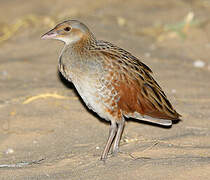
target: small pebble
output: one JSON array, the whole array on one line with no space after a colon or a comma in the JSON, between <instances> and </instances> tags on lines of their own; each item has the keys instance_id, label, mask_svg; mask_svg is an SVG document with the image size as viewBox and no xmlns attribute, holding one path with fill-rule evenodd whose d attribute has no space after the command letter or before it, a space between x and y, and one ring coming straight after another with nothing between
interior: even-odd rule
<instances>
[{"instance_id":1,"label":"small pebble","mask_svg":"<svg viewBox=\"0 0 210 180\"><path fill-rule=\"evenodd\" d=\"M124 18L120 17L118 17L117 20L118 25L120 26L124 26L126 24L126 20Z\"/></svg>"},{"instance_id":2,"label":"small pebble","mask_svg":"<svg viewBox=\"0 0 210 180\"><path fill-rule=\"evenodd\" d=\"M37 144L38 143L35 139L33 142L33 144Z\"/></svg>"},{"instance_id":3,"label":"small pebble","mask_svg":"<svg viewBox=\"0 0 210 180\"><path fill-rule=\"evenodd\" d=\"M8 72L5 70L0 73L4 76L8 76Z\"/></svg>"},{"instance_id":4,"label":"small pebble","mask_svg":"<svg viewBox=\"0 0 210 180\"><path fill-rule=\"evenodd\" d=\"M101 148L97 146L96 149L99 150Z\"/></svg>"},{"instance_id":5,"label":"small pebble","mask_svg":"<svg viewBox=\"0 0 210 180\"><path fill-rule=\"evenodd\" d=\"M8 78L8 72L5 70L1 71L0 72L0 78L4 79Z\"/></svg>"},{"instance_id":6,"label":"small pebble","mask_svg":"<svg viewBox=\"0 0 210 180\"><path fill-rule=\"evenodd\" d=\"M15 153L13 152L15 151L11 148L8 148L6 152L4 153L9 154Z\"/></svg>"},{"instance_id":7,"label":"small pebble","mask_svg":"<svg viewBox=\"0 0 210 180\"><path fill-rule=\"evenodd\" d=\"M143 55L147 58L151 57L151 53L147 52Z\"/></svg>"},{"instance_id":8,"label":"small pebble","mask_svg":"<svg viewBox=\"0 0 210 180\"><path fill-rule=\"evenodd\" d=\"M172 89L171 91L172 93L176 93L176 89Z\"/></svg>"},{"instance_id":9,"label":"small pebble","mask_svg":"<svg viewBox=\"0 0 210 180\"><path fill-rule=\"evenodd\" d=\"M194 60L194 65L193 63L194 67L199 68L203 68L205 66L205 62L204 62L200 60L196 60L195 62Z\"/></svg>"}]
</instances>

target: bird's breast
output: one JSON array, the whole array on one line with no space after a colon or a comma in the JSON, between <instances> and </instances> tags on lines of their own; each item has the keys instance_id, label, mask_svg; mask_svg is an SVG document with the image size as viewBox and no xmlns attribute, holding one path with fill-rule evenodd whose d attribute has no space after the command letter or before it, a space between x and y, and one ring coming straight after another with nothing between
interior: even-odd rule
<instances>
[{"instance_id":1,"label":"bird's breast","mask_svg":"<svg viewBox=\"0 0 210 180\"><path fill-rule=\"evenodd\" d=\"M90 57L87 52L87 54L84 54L82 55L69 48L70 49L65 49L59 58L59 70L66 79L70 80L83 78L88 76L89 77L93 77L98 75L102 70L101 63L96 59L98 58Z\"/></svg>"}]
</instances>

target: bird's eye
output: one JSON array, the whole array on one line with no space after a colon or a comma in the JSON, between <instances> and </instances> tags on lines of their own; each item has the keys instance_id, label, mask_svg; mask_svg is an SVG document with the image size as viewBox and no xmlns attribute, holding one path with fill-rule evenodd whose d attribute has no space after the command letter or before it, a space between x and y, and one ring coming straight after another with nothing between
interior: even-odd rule
<instances>
[{"instance_id":1,"label":"bird's eye","mask_svg":"<svg viewBox=\"0 0 210 180\"><path fill-rule=\"evenodd\" d=\"M64 30L65 31L67 32L71 30L71 28L69 27L65 27Z\"/></svg>"}]
</instances>

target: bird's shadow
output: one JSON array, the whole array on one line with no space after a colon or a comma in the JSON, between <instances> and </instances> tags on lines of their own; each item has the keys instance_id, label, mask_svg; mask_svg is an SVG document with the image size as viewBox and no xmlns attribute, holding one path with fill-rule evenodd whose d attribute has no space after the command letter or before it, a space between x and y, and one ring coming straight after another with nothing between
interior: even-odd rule
<instances>
[{"instance_id":1,"label":"bird's shadow","mask_svg":"<svg viewBox=\"0 0 210 180\"><path fill-rule=\"evenodd\" d=\"M89 113L90 113L100 121L105 124L110 124L110 122L103 119L96 113L88 108L77 91L74 86L73 83L65 79L59 71L58 72L58 77L59 79L63 84L65 86L68 88L73 90L75 94L79 97L79 100L83 105ZM172 126L173 125L169 126L166 126L158 124L153 123L146 121L136 119L132 118L126 118L126 121L129 122L135 122L148 125L162 128L166 129L170 129ZM177 123L182 120L178 119L180 120L173 120L173 124L177 124Z\"/></svg>"}]
</instances>

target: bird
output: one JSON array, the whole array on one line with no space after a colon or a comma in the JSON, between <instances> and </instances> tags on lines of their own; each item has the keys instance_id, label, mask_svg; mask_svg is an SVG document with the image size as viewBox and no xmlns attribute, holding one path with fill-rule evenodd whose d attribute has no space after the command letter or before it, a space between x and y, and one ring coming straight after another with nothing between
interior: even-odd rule
<instances>
[{"instance_id":1,"label":"bird","mask_svg":"<svg viewBox=\"0 0 210 180\"><path fill-rule=\"evenodd\" d=\"M173 107L162 89L153 77L152 70L145 64L129 52L109 42L102 40L98 40L95 36L85 24L77 20L65 20L43 35L42 34L41 39L56 39L64 42L64 46L59 57L58 68L61 74L69 81L73 83L76 89L88 108L110 123L109 135L104 149L100 159L105 161L107 158L110 151L113 155L118 154L120 141L124 128L126 118L132 118L137 120L168 127L171 127L174 122L180 121L181 116Z\"/></svg>"}]
</instances>

